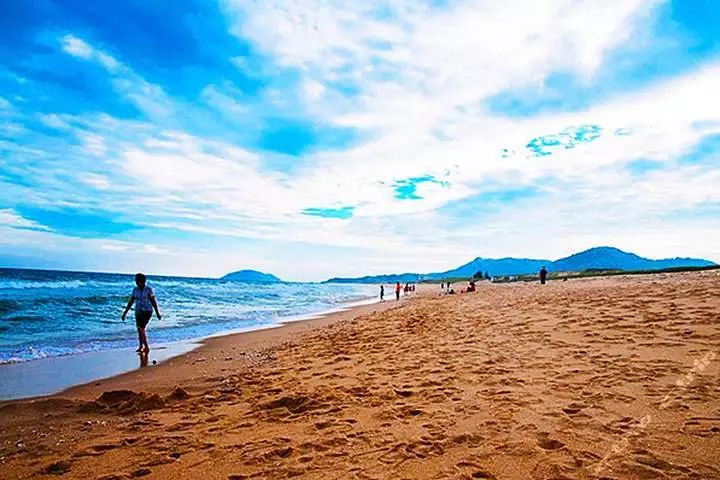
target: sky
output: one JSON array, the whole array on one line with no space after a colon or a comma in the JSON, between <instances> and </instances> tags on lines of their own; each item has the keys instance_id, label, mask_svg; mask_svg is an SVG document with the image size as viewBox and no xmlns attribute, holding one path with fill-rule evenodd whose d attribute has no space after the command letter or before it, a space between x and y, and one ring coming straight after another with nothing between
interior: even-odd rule
<instances>
[{"instance_id":1,"label":"sky","mask_svg":"<svg viewBox=\"0 0 720 480\"><path fill-rule=\"evenodd\" d=\"M432 1L238 0L140 1L4 0L0 6L0 266L210 276L246 268L270 272L288 280L323 280L332 276L449 270L477 257L524 257L556 259L593 246L610 245L653 258L694 255L720 262L720 7L714 0L436 0Z\"/></svg>"}]
</instances>

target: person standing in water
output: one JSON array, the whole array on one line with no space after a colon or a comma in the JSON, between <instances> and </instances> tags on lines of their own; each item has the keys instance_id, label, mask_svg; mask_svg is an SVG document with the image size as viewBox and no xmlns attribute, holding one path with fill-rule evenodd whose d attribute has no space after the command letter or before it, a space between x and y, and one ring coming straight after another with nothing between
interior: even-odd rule
<instances>
[{"instance_id":1,"label":"person standing in water","mask_svg":"<svg viewBox=\"0 0 720 480\"><path fill-rule=\"evenodd\" d=\"M547 277L547 273L548 273L545 267L546 266L542 266L541 271L540 269L539 275L540 283L544 285L546 282Z\"/></svg>"},{"instance_id":2,"label":"person standing in water","mask_svg":"<svg viewBox=\"0 0 720 480\"><path fill-rule=\"evenodd\" d=\"M380 285L380 301L383 302L384 300L384 285Z\"/></svg>"},{"instance_id":3,"label":"person standing in water","mask_svg":"<svg viewBox=\"0 0 720 480\"><path fill-rule=\"evenodd\" d=\"M139 273L135 275L135 281L136 285L122 315L122 320L125 321L128 312L134 303L135 305L135 314L136 326L138 331L139 347L136 352L142 353L146 353L150 351L146 333L146 328L152 316L153 308L159 321L163 317L160 315L153 288L147 285L146 275Z\"/></svg>"},{"instance_id":4,"label":"person standing in water","mask_svg":"<svg viewBox=\"0 0 720 480\"><path fill-rule=\"evenodd\" d=\"M396 296L396 301L399 301L401 289L400 283L399 280L396 284L395 290Z\"/></svg>"}]
</instances>

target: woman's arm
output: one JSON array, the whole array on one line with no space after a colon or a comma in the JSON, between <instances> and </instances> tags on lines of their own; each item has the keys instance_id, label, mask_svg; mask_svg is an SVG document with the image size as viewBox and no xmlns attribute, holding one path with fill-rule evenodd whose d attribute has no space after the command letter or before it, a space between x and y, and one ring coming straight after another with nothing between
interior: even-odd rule
<instances>
[{"instance_id":1,"label":"woman's arm","mask_svg":"<svg viewBox=\"0 0 720 480\"><path fill-rule=\"evenodd\" d=\"M155 296L154 295L150 297L150 299L151 303L155 310L157 318L160 320L162 317L159 311Z\"/></svg>"},{"instance_id":2,"label":"woman's arm","mask_svg":"<svg viewBox=\"0 0 720 480\"><path fill-rule=\"evenodd\" d=\"M128 312L132 306L134 302L134 296L131 296L128 301L127 306L126 306L122 315L122 320L125 321Z\"/></svg>"}]
</instances>

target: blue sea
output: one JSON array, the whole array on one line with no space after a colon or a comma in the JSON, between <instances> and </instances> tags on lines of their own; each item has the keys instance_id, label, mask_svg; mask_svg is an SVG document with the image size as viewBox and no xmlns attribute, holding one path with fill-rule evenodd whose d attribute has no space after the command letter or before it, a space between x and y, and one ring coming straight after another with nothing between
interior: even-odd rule
<instances>
[{"instance_id":1,"label":"blue sea","mask_svg":"<svg viewBox=\"0 0 720 480\"><path fill-rule=\"evenodd\" d=\"M133 275L30 270L0 269L0 364L23 362L42 358L132 347L137 343L133 312L129 314L126 322L121 322L121 314L134 285ZM339 309L346 305L370 300L377 293L375 286L297 283L258 285L211 279L154 276L148 275L148 284L154 288L163 319L159 321L154 315L148 330L150 345L202 338L225 332L267 328L286 320Z\"/></svg>"}]
</instances>

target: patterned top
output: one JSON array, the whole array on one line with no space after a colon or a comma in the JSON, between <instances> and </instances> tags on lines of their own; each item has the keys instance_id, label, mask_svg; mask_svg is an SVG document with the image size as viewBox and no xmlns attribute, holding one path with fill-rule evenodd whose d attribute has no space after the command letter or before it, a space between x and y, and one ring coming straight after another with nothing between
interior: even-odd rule
<instances>
[{"instance_id":1,"label":"patterned top","mask_svg":"<svg viewBox=\"0 0 720 480\"><path fill-rule=\"evenodd\" d=\"M152 312L153 309L152 304L150 299L155 296L154 291L151 287L146 285L143 289L139 289L138 287L134 287L133 291L132 296L135 300L135 307L136 311Z\"/></svg>"}]
</instances>

